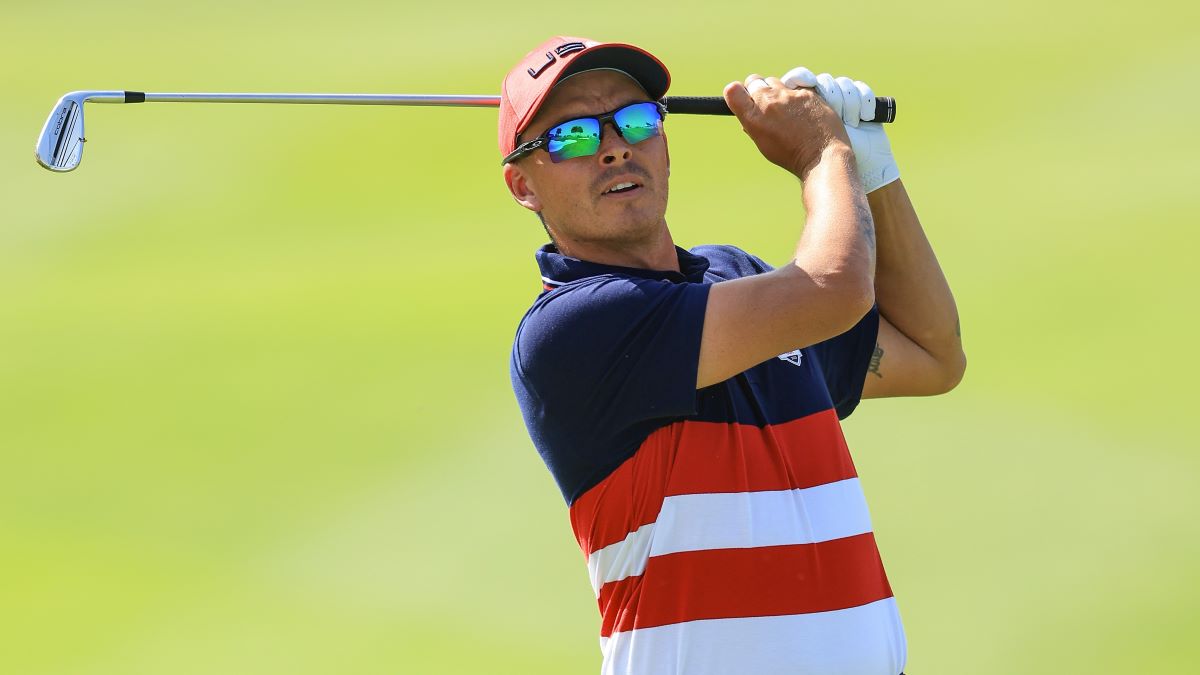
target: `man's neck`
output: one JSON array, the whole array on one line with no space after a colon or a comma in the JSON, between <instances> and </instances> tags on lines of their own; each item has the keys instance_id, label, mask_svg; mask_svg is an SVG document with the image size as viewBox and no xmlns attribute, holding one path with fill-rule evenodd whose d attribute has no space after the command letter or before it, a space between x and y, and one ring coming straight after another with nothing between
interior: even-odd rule
<instances>
[{"instance_id":1,"label":"man's neck","mask_svg":"<svg viewBox=\"0 0 1200 675\"><path fill-rule=\"evenodd\" d=\"M559 241L556 246L561 254L578 259L608 265L660 271L680 271L677 252L669 230L664 226L654 240L632 244L626 243Z\"/></svg>"}]
</instances>

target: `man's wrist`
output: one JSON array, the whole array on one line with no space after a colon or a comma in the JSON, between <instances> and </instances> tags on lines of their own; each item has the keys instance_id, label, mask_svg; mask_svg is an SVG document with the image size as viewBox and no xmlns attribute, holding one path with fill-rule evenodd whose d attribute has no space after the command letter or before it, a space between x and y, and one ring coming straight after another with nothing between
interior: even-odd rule
<instances>
[{"instance_id":1,"label":"man's wrist","mask_svg":"<svg viewBox=\"0 0 1200 675\"><path fill-rule=\"evenodd\" d=\"M864 123L856 127L846 127L855 154L857 168L864 190L870 193L898 179L900 175L889 141L882 125L875 123Z\"/></svg>"},{"instance_id":2,"label":"man's wrist","mask_svg":"<svg viewBox=\"0 0 1200 675\"><path fill-rule=\"evenodd\" d=\"M853 150L848 143L840 139L834 138L823 148L817 158L793 173L804 183L814 168L821 165L830 166L844 166L850 174L857 177L857 172Z\"/></svg>"}]
</instances>

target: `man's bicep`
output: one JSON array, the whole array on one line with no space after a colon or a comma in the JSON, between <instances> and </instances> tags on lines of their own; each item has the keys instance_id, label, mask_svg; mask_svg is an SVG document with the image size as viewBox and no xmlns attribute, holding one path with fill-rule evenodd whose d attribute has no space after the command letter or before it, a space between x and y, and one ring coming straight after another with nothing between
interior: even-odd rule
<instances>
[{"instance_id":1,"label":"man's bicep","mask_svg":"<svg viewBox=\"0 0 1200 675\"><path fill-rule=\"evenodd\" d=\"M867 310L862 307L864 298L854 297L854 292L829 283L820 283L792 264L775 271L714 284L709 292L702 333L696 386L701 388L720 382L781 353L815 344L845 332L859 320Z\"/></svg>"},{"instance_id":2,"label":"man's bicep","mask_svg":"<svg viewBox=\"0 0 1200 675\"><path fill-rule=\"evenodd\" d=\"M876 346L864 382L862 398L876 398L935 395L944 392L942 369L933 357L881 316Z\"/></svg>"}]
</instances>

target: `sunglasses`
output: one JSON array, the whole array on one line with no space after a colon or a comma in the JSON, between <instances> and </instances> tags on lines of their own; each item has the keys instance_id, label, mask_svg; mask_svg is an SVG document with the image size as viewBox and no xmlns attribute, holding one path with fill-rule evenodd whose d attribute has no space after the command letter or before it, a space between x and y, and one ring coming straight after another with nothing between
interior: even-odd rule
<instances>
[{"instance_id":1,"label":"sunglasses","mask_svg":"<svg viewBox=\"0 0 1200 675\"><path fill-rule=\"evenodd\" d=\"M541 148L546 149L552 162L556 163L578 157L591 156L598 152L601 142L601 131L606 122L612 121L617 132L628 144L635 144L661 134L662 125L667 109L662 103L654 101L633 103L601 115L576 118L557 123L540 136L521 144L502 160L502 165L519 159Z\"/></svg>"}]
</instances>

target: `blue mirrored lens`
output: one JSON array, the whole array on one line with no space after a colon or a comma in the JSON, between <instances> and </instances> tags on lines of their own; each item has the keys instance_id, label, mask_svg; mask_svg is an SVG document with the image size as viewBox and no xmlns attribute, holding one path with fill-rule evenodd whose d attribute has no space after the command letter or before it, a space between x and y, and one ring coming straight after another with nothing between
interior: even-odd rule
<instances>
[{"instance_id":1,"label":"blue mirrored lens","mask_svg":"<svg viewBox=\"0 0 1200 675\"><path fill-rule=\"evenodd\" d=\"M598 150L600 143L600 126L596 118L582 118L563 123L552 128L547 132L548 140L547 148L552 161L556 163L568 159L595 154Z\"/></svg>"},{"instance_id":2,"label":"blue mirrored lens","mask_svg":"<svg viewBox=\"0 0 1200 675\"><path fill-rule=\"evenodd\" d=\"M633 144L637 143L660 134L662 122L661 112L656 104L652 102L632 104L616 112L614 118L615 123L622 136L628 143Z\"/></svg>"}]
</instances>

